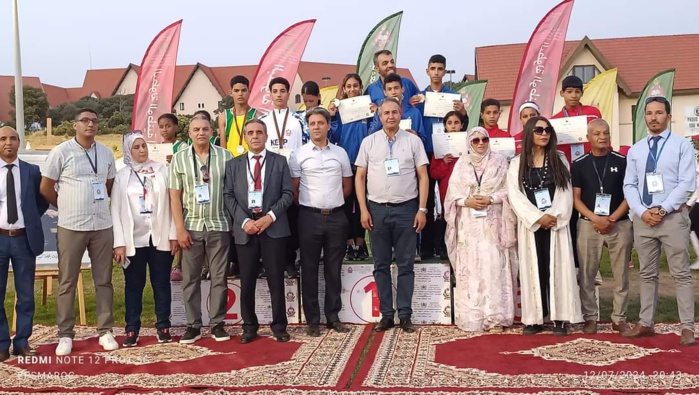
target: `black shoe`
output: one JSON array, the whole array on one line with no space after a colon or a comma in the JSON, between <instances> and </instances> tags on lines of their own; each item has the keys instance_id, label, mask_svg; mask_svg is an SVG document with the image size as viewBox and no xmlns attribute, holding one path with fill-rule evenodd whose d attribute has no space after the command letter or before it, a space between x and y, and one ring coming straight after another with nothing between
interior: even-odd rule
<instances>
[{"instance_id":1,"label":"black shoe","mask_svg":"<svg viewBox=\"0 0 699 395\"><path fill-rule=\"evenodd\" d=\"M543 325L526 325L523 330L523 335L534 335L542 332L543 330Z\"/></svg>"},{"instance_id":2,"label":"black shoe","mask_svg":"<svg viewBox=\"0 0 699 395\"><path fill-rule=\"evenodd\" d=\"M426 260L434 258L435 254L433 249L428 249L427 251L423 250L420 254L420 257L423 259L421 260Z\"/></svg>"},{"instance_id":3,"label":"black shoe","mask_svg":"<svg viewBox=\"0 0 699 395\"><path fill-rule=\"evenodd\" d=\"M200 328L196 328L189 326L186 330L184 335L180 338L179 343L182 344L192 344L201 339L201 332Z\"/></svg>"},{"instance_id":4,"label":"black shoe","mask_svg":"<svg viewBox=\"0 0 699 395\"><path fill-rule=\"evenodd\" d=\"M407 318L401 318L400 321L400 327L404 332L409 333L414 333L416 330L416 328L412 322L410 317L405 317Z\"/></svg>"},{"instance_id":5,"label":"black shoe","mask_svg":"<svg viewBox=\"0 0 699 395\"><path fill-rule=\"evenodd\" d=\"M215 341L226 341L230 339L230 335L225 331L224 327L224 323L220 323L216 325L211 329L211 333Z\"/></svg>"},{"instance_id":6,"label":"black shoe","mask_svg":"<svg viewBox=\"0 0 699 395\"><path fill-rule=\"evenodd\" d=\"M229 262L228 269L228 277L233 278L237 278L239 275L239 271L238 264L235 262Z\"/></svg>"},{"instance_id":7,"label":"black shoe","mask_svg":"<svg viewBox=\"0 0 699 395\"><path fill-rule=\"evenodd\" d=\"M334 322L329 322L327 325L328 328L333 330L339 333L346 333L350 332L350 328L345 325L339 321L332 321Z\"/></svg>"},{"instance_id":8,"label":"black shoe","mask_svg":"<svg viewBox=\"0 0 699 395\"><path fill-rule=\"evenodd\" d=\"M37 354L36 350L31 347L27 344L23 346L18 348L19 347L13 347L13 355L18 356L29 357L36 356ZM9 359L9 355L8 353L8 357ZM0 360L2 360L1 356Z\"/></svg>"},{"instance_id":9,"label":"black shoe","mask_svg":"<svg viewBox=\"0 0 699 395\"><path fill-rule=\"evenodd\" d=\"M353 246L349 245L347 245L345 257L344 255L344 261L355 261L356 259L356 255Z\"/></svg>"},{"instance_id":10,"label":"black shoe","mask_svg":"<svg viewBox=\"0 0 699 395\"><path fill-rule=\"evenodd\" d=\"M276 341L281 342L287 342L292 338L286 330L281 330L283 331L275 332L273 333L273 337Z\"/></svg>"},{"instance_id":11,"label":"black shoe","mask_svg":"<svg viewBox=\"0 0 699 395\"><path fill-rule=\"evenodd\" d=\"M123 347L133 347L137 345L138 343L138 333L133 331L131 331L126 333L126 338L123 343Z\"/></svg>"},{"instance_id":12,"label":"black shoe","mask_svg":"<svg viewBox=\"0 0 699 395\"><path fill-rule=\"evenodd\" d=\"M294 263L291 264L288 264L285 269L286 274L286 278L291 279L297 278L299 277L299 273Z\"/></svg>"},{"instance_id":13,"label":"black shoe","mask_svg":"<svg viewBox=\"0 0 699 395\"><path fill-rule=\"evenodd\" d=\"M241 334L240 343L242 344L246 344L252 342L257 336L257 332L255 331L244 331L242 335Z\"/></svg>"},{"instance_id":14,"label":"black shoe","mask_svg":"<svg viewBox=\"0 0 699 395\"><path fill-rule=\"evenodd\" d=\"M567 336L568 332L564 322L562 321L555 321L553 331L553 335L556 336Z\"/></svg>"},{"instance_id":15,"label":"black shoe","mask_svg":"<svg viewBox=\"0 0 699 395\"><path fill-rule=\"evenodd\" d=\"M0 350L0 362L3 362L9 359L10 358L10 354L9 349L5 350Z\"/></svg>"},{"instance_id":16,"label":"black shoe","mask_svg":"<svg viewBox=\"0 0 699 395\"><path fill-rule=\"evenodd\" d=\"M172 341L172 338L170 333L169 332L169 328L163 328L157 330L157 338L159 343L168 343Z\"/></svg>"},{"instance_id":17,"label":"black shoe","mask_svg":"<svg viewBox=\"0 0 699 395\"><path fill-rule=\"evenodd\" d=\"M386 318L382 318L379 323L375 325L374 331L377 332L382 332L392 328L395 326L394 320L392 319Z\"/></svg>"},{"instance_id":18,"label":"black shoe","mask_svg":"<svg viewBox=\"0 0 699 395\"><path fill-rule=\"evenodd\" d=\"M261 266L260 271L258 274L258 279L263 279L267 277L266 274L266 272L263 266L262 268Z\"/></svg>"},{"instance_id":19,"label":"black shoe","mask_svg":"<svg viewBox=\"0 0 699 395\"><path fill-rule=\"evenodd\" d=\"M319 326L318 324L308 324L306 334L311 337L320 337L321 335L320 331Z\"/></svg>"},{"instance_id":20,"label":"black shoe","mask_svg":"<svg viewBox=\"0 0 699 395\"><path fill-rule=\"evenodd\" d=\"M368 250L365 243L364 245L359 246L356 255L356 260L361 261L363 261L369 259Z\"/></svg>"}]
</instances>

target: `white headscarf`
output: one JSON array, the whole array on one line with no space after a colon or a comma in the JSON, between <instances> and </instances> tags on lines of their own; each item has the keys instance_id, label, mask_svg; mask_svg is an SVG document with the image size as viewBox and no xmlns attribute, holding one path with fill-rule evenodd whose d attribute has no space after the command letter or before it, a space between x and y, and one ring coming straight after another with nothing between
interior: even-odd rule
<instances>
[{"instance_id":1,"label":"white headscarf","mask_svg":"<svg viewBox=\"0 0 699 395\"><path fill-rule=\"evenodd\" d=\"M484 136L489 138L489 134L485 128L481 127L475 127L468 131L467 137L469 141L469 158L471 163L478 164L490 154L491 150L489 144L485 153L481 154L476 153L475 149L471 141L475 134L481 134Z\"/></svg>"},{"instance_id":2,"label":"white headscarf","mask_svg":"<svg viewBox=\"0 0 699 395\"><path fill-rule=\"evenodd\" d=\"M152 210L154 198L153 178L148 175L154 175L158 163L148 158L143 162L136 162L131 153L132 147L138 139L145 141L145 139L140 131L133 131L125 135L123 143L123 161L134 173L138 173L142 175L134 174L139 178L139 182L144 182L145 195L144 204L147 209Z\"/></svg>"}]
</instances>

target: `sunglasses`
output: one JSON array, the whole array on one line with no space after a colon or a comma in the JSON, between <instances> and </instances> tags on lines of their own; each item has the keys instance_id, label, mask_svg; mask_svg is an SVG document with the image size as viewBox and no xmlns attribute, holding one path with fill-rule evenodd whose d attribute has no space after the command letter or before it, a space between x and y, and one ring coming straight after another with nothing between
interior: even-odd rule
<instances>
[{"instance_id":1,"label":"sunglasses","mask_svg":"<svg viewBox=\"0 0 699 395\"><path fill-rule=\"evenodd\" d=\"M210 181L209 168L205 165L200 168L200 169L202 176L202 181L205 183L209 183Z\"/></svg>"},{"instance_id":2,"label":"sunglasses","mask_svg":"<svg viewBox=\"0 0 699 395\"><path fill-rule=\"evenodd\" d=\"M537 135L542 135L545 133L548 135L552 135L554 131L554 128L550 126L545 127L537 126L538 127L534 127L533 132Z\"/></svg>"},{"instance_id":3,"label":"sunglasses","mask_svg":"<svg viewBox=\"0 0 699 395\"><path fill-rule=\"evenodd\" d=\"M646 105L651 103L653 102L657 102L663 104L669 103L669 102L666 97L660 96L653 96L646 98L645 103Z\"/></svg>"},{"instance_id":4,"label":"sunglasses","mask_svg":"<svg viewBox=\"0 0 699 395\"><path fill-rule=\"evenodd\" d=\"M481 143L481 142L484 143L484 144L489 142L489 137L476 137L471 140L471 142L472 144L477 145Z\"/></svg>"}]
</instances>

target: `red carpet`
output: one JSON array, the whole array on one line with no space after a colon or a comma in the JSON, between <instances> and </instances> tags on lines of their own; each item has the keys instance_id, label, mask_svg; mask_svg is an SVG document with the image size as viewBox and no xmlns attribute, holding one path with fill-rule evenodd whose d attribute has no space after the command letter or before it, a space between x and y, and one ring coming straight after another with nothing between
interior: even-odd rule
<instances>
[{"instance_id":1,"label":"red carpet","mask_svg":"<svg viewBox=\"0 0 699 395\"><path fill-rule=\"evenodd\" d=\"M277 388L289 388L340 389L346 386L372 328L361 326L350 326L352 330L347 335L323 330L320 338L305 336L305 326L288 327L293 341L280 344L269 337L269 329L261 329L259 338L250 344L241 345L237 336L228 341L216 342L205 333L203 339L189 346L176 343L158 344L153 329L142 330L138 346L105 353L99 345L95 329L79 327L73 345L73 354L62 358L55 355L56 340L56 327L36 327L31 340L39 353L38 357L31 360L12 359L0 364L0 389L31 392L60 391L98 393L131 390L139 391L166 390L184 391L214 389L247 390L265 390ZM172 328L176 341L183 332L182 328ZM116 331L118 343L123 342L123 331ZM235 335L240 335L240 326L230 330Z\"/></svg>"},{"instance_id":2,"label":"red carpet","mask_svg":"<svg viewBox=\"0 0 699 395\"><path fill-rule=\"evenodd\" d=\"M451 326L422 326L415 334L406 334L397 329L378 335L350 389L389 391L404 393L411 391L457 391L461 389L506 392L540 393L545 390L554 393L593 393L602 394L625 393L684 393L699 392L699 347L679 347L678 325L656 324L656 337L640 339L626 339L611 331L610 324L600 326L601 332L595 335L584 335L577 331L564 338L555 337L549 332L534 336L521 336L521 326L501 334L469 334Z\"/></svg>"}]
</instances>

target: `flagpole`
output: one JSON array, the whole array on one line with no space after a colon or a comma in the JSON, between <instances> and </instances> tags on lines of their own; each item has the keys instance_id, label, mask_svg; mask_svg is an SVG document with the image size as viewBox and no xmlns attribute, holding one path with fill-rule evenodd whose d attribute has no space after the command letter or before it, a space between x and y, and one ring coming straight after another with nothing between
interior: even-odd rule
<instances>
[{"instance_id":1,"label":"flagpole","mask_svg":"<svg viewBox=\"0 0 699 395\"><path fill-rule=\"evenodd\" d=\"M13 16L14 38L14 47L15 51L14 55L15 59L15 100L16 126L15 126L20 138L20 150L24 150L26 146L24 111L23 86L22 80L21 57L19 31L18 6L18 0L13 0Z\"/></svg>"}]
</instances>

